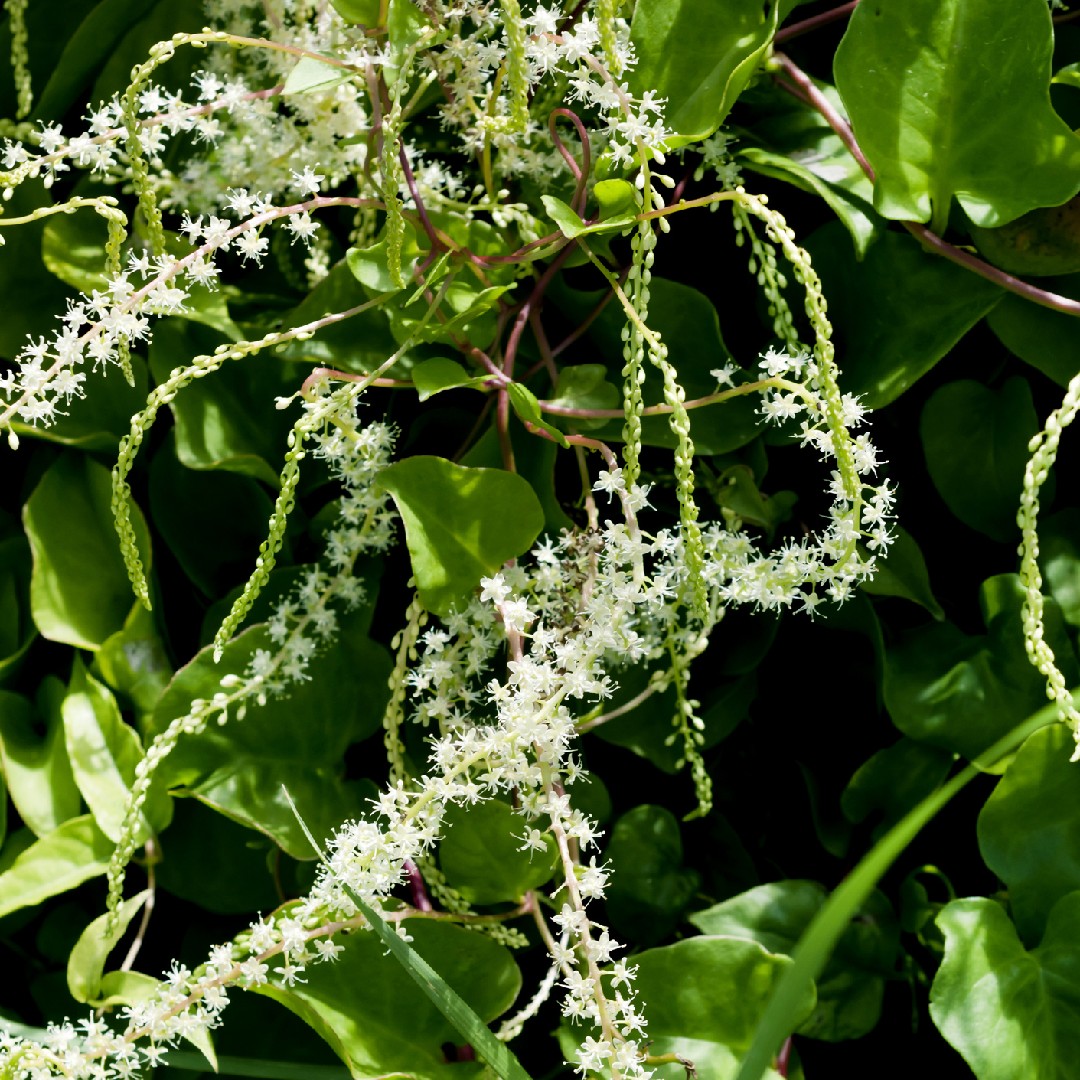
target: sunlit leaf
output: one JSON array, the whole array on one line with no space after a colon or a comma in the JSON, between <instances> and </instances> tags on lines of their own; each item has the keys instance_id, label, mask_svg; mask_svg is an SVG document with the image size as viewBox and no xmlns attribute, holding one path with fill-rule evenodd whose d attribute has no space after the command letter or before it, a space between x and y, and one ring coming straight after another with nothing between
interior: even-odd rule
<instances>
[{"instance_id":1,"label":"sunlit leaf","mask_svg":"<svg viewBox=\"0 0 1080 1080\"><path fill-rule=\"evenodd\" d=\"M935 232L943 233L954 196L972 220L983 227L1001 225L1036 207L1060 205L1080 187L1080 141L1054 112L1048 100L1053 33L1048 6L1040 0L1013 0L1005 6L978 0L881 0L855 9L834 61L835 77L860 145L876 171L875 205L886 217L932 223Z\"/></svg>"},{"instance_id":2,"label":"sunlit leaf","mask_svg":"<svg viewBox=\"0 0 1080 1080\"><path fill-rule=\"evenodd\" d=\"M419 593L427 609L443 615L462 602L484 576L494 574L505 561L526 552L543 527L543 512L531 487L517 475L497 470L464 468L438 457L418 456L394 464L381 472L378 483L392 495L405 524L406 538Z\"/></svg>"},{"instance_id":3,"label":"sunlit leaf","mask_svg":"<svg viewBox=\"0 0 1080 1080\"><path fill-rule=\"evenodd\" d=\"M990 899L977 898L952 901L937 917L945 936L946 950L931 991L930 1014L942 1034L963 1056L979 1080L1012 1080L1021 1076L1035 1080L1056 1080L1067 1076L1080 1053L1080 944L1080 893L1072 892L1055 905L1039 947L1026 951L1001 905Z\"/></svg>"}]
</instances>

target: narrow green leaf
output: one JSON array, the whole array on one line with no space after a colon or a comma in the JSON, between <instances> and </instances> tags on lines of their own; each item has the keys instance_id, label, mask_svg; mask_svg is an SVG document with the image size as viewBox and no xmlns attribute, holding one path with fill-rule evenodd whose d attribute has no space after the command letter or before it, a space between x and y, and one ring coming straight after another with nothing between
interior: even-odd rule
<instances>
[{"instance_id":1,"label":"narrow green leaf","mask_svg":"<svg viewBox=\"0 0 1080 1080\"><path fill-rule=\"evenodd\" d=\"M800 1024L799 1033L816 1039L839 1041L863 1036L875 1027L880 1017L886 979L894 974L899 950L899 927L888 899L876 890L841 936L831 959L818 977L816 1001L812 1013ZM813 881L787 880L760 885L688 918L702 933L752 939L774 954L790 955L799 939L828 898L824 887Z\"/></svg>"},{"instance_id":2,"label":"narrow green leaf","mask_svg":"<svg viewBox=\"0 0 1080 1080\"><path fill-rule=\"evenodd\" d=\"M789 957L773 952L757 941L737 936L693 936L669 946L648 950L633 957L638 970L635 985L642 998L651 1041L659 1038L717 1043L740 1056L749 1047L770 996L794 966ZM799 1023L810 1015L815 1003L814 983L808 982L796 1005Z\"/></svg>"},{"instance_id":3,"label":"narrow green leaf","mask_svg":"<svg viewBox=\"0 0 1080 1080\"><path fill-rule=\"evenodd\" d=\"M67 984L73 998L82 1003L94 1003L99 996L104 967L109 955L119 942L131 921L151 895L151 890L145 890L123 902L115 914L107 913L93 920L82 933L69 954L67 969ZM111 932L106 933L111 921L112 925Z\"/></svg>"},{"instance_id":4,"label":"narrow green leaf","mask_svg":"<svg viewBox=\"0 0 1080 1080\"><path fill-rule=\"evenodd\" d=\"M895 725L907 736L973 760L987 739L1010 731L1016 716L1033 712L1045 697L1045 679L1028 660L1024 644L1022 605L1023 591L1016 575L999 575L984 582L979 594L987 631L985 635L968 635L949 622L921 626L903 634L887 649L883 689L884 702ZM1057 603L1046 598L1046 637L1070 683L1080 677L1080 671Z\"/></svg>"},{"instance_id":5,"label":"narrow green leaf","mask_svg":"<svg viewBox=\"0 0 1080 1080\"><path fill-rule=\"evenodd\" d=\"M1054 111L1049 98L1053 28L1045 0L1011 0L1006 5L977 0L880 0L855 8L834 61L835 80L852 122L857 140L877 173L874 204L886 218L930 222L935 232L944 233L953 196L977 225L997 227L1038 206L1055 206L1072 197L1080 186L1080 141Z\"/></svg>"},{"instance_id":6,"label":"narrow green leaf","mask_svg":"<svg viewBox=\"0 0 1080 1080\"><path fill-rule=\"evenodd\" d=\"M430 611L444 616L467 597L483 576L495 573L504 562L527 552L543 528L543 509L529 484L518 475L498 470L464 468L438 457L416 456L393 464L380 474L378 483L391 494L405 524L406 539L421 599Z\"/></svg>"},{"instance_id":7,"label":"narrow green leaf","mask_svg":"<svg viewBox=\"0 0 1080 1080\"><path fill-rule=\"evenodd\" d=\"M497 1039L484 1022L470 1006L416 950L348 885L345 881L343 887L378 938L383 948L396 960L429 1000L490 1068L503 1080L530 1080L529 1075L506 1044ZM324 865L328 867L326 857L297 814L300 824ZM427 932L453 930L459 928L427 924ZM291 801L286 791L284 796Z\"/></svg>"},{"instance_id":8,"label":"narrow green leaf","mask_svg":"<svg viewBox=\"0 0 1080 1080\"><path fill-rule=\"evenodd\" d=\"M943 783L952 767L953 755L948 751L906 737L893 744L875 752L854 774L841 794L841 807L845 816L857 825L875 813L882 816L883 824L876 826L875 837L892 825Z\"/></svg>"},{"instance_id":9,"label":"narrow green leaf","mask_svg":"<svg viewBox=\"0 0 1080 1080\"><path fill-rule=\"evenodd\" d=\"M800 939L793 955L794 963L782 976L757 1027L752 1044L738 1073L737 1080L760 1080L783 1042L797 1027L805 995L826 964L838 939L885 872L931 819L983 769L991 768L1037 730L1058 721L1056 706L1048 705L1031 716L986 750L978 759L925 799L881 838L831 895Z\"/></svg>"}]
</instances>

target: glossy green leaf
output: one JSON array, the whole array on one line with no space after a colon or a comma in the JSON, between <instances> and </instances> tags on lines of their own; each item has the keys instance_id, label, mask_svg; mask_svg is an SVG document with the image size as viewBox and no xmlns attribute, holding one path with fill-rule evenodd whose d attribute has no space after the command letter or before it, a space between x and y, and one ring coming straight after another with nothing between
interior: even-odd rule
<instances>
[{"instance_id":1,"label":"glossy green leaf","mask_svg":"<svg viewBox=\"0 0 1080 1080\"><path fill-rule=\"evenodd\" d=\"M81 454L69 453L62 455L44 475L23 509L24 525L33 556L30 599L34 622L44 638L94 650L122 626L134 602L113 524L109 470ZM145 523L136 506L132 517L144 566L149 566L150 550Z\"/></svg>"},{"instance_id":2,"label":"glossy green leaf","mask_svg":"<svg viewBox=\"0 0 1080 1080\"><path fill-rule=\"evenodd\" d=\"M54 216L48 219L42 237L42 259L48 270L71 287L88 294L95 289L104 289L107 278L105 271L105 248L108 232L106 221L88 207L72 213Z\"/></svg>"},{"instance_id":3,"label":"glossy green leaf","mask_svg":"<svg viewBox=\"0 0 1080 1080\"><path fill-rule=\"evenodd\" d=\"M592 193L597 202L599 216L602 221L623 220L631 220L636 216L639 206L639 197L633 184L621 179L607 179L598 181L594 186Z\"/></svg>"},{"instance_id":4,"label":"glossy green leaf","mask_svg":"<svg viewBox=\"0 0 1080 1080\"><path fill-rule=\"evenodd\" d=\"M707 485L717 504L734 514L746 524L763 529L770 540L779 526L790 520L798 496L792 491L780 491L770 496L762 493L755 480L753 470L747 464L739 463L726 468Z\"/></svg>"},{"instance_id":5,"label":"glossy green leaf","mask_svg":"<svg viewBox=\"0 0 1080 1080\"><path fill-rule=\"evenodd\" d=\"M980 597L987 630L986 635L967 635L951 623L934 624L906 632L888 648L883 689L885 704L895 725L912 738L972 759L987 742L1011 729L1017 716L1031 714L1045 699L1045 680L1028 661L1024 645L1021 614L1022 594L1017 577L1002 574L983 583ZM1080 672L1057 605L1048 599L1046 605L1047 638L1070 685L1080 680Z\"/></svg>"},{"instance_id":6,"label":"glossy green leaf","mask_svg":"<svg viewBox=\"0 0 1080 1080\"><path fill-rule=\"evenodd\" d=\"M265 488L252 477L222 469L201 471L185 467L178 458L175 441L171 434L151 461L149 509L155 525L168 547L192 582L207 596L218 597L250 573L252 556L264 538L273 506ZM284 552L290 553L289 537L285 538ZM214 543L206 542L212 535Z\"/></svg>"},{"instance_id":7,"label":"glossy green leaf","mask_svg":"<svg viewBox=\"0 0 1080 1080\"><path fill-rule=\"evenodd\" d=\"M29 590L31 563L30 547L24 535L14 535L0 541L0 684L6 683L15 676L31 644L37 635L30 613Z\"/></svg>"},{"instance_id":8,"label":"glossy green leaf","mask_svg":"<svg viewBox=\"0 0 1080 1080\"><path fill-rule=\"evenodd\" d=\"M99 996L95 1003L98 1008L111 1008L120 1005L133 1005L147 1000L160 990L161 984L159 980L139 972L131 971L111 971L102 976L99 988Z\"/></svg>"},{"instance_id":9,"label":"glossy green leaf","mask_svg":"<svg viewBox=\"0 0 1080 1080\"><path fill-rule=\"evenodd\" d=\"M152 894L150 890L145 890L125 900L114 914L106 913L93 920L85 929L69 955L67 969L68 988L76 1001L83 1003L94 1003L99 996L104 967L109 955L120 941L132 920L139 912ZM110 930L108 925L110 921L114 924Z\"/></svg>"},{"instance_id":10,"label":"glossy green leaf","mask_svg":"<svg viewBox=\"0 0 1080 1080\"><path fill-rule=\"evenodd\" d=\"M421 402L445 390L462 387L479 387L489 380L489 376L471 376L463 366L455 361L444 358L432 358L416 365L412 370L412 377Z\"/></svg>"},{"instance_id":11,"label":"glossy green leaf","mask_svg":"<svg viewBox=\"0 0 1080 1080\"><path fill-rule=\"evenodd\" d=\"M251 476L276 488L285 441L294 418L291 411L275 409L275 397L292 395L309 372L309 368L266 355L225 363L222 368L188 385L168 404L175 420L176 452L182 464L194 470L222 469ZM228 338L218 330L184 320L170 319L157 326L149 353L150 371L160 384L176 367L187 367L196 356L210 354Z\"/></svg>"},{"instance_id":12,"label":"glossy green leaf","mask_svg":"<svg viewBox=\"0 0 1080 1080\"><path fill-rule=\"evenodd\" d=\"M443 838L439 847L440 865L448 880L470 903L485 905L504 901L520 902L526 892L537 888L549 881L555 871L557 851L552 837L545 838L543 851L525 847L523 838L530 828L525 819L507 804L498 800L489 800L466 808L451 807L446 815Z\"/></svg>"},{"instance_id":13,"label":"glossy green leaf","mask_svg":"<svg viewBox=\"0 0 1080 1080\"><path fill-rule=\"evenodd\" d=\"M1075 747L1071 734L1062 724L1037 732L1022 746L983 808L978 821L979 848L987 864L1008 886L1011 910L1021 937L1030 944L1039 939L1055 904L1067 894L1080 888L1080 791L1077 787L1075 766L1068 760Z\"/></svg>"},{"instance_id":14,"label":"glossy green leaf","mask_svg":"<svg viewBox=\"0 0 1080 1080\"><path fill-rule=\"evenodd\" d=\"M628 748L662 771L673 774L679 771L683 751L678 739L672 739L677 706L674 690L669 686L664 692L653 694L629 712L597 727L593 733L603 741ZM720 680L703 699L699 715L704 725L700 733L704 739L702 746L706 749L722 741L744 720L757 689L756 676L752 671L742 676ZM616 709L647 689L650 672L639 668L626 670L612 699L597 709L598 713Z\"/></svg>"},{"instance_id":15,"label":"glossy green leaf","mask_svg":"<svg viewBox=\"0 0 1080 1080\"><path fill-rule=\"evenodd\" d=\"M834 60L834 74L858 141L877 174L874 203L887 218L931 222L934 232L944 233L953 196L977 225L999 226L1036 207L1058 205L1075 194L1080 183L1080 141L1052 109L1049 98L1053 33L1048 7L1040 0L1014 0L1005 6L978 0L880 0L855 10Z\"/></svg>"},{"instance_id":16,"label":"glossy green leaf","mask_svg":"<svg viewBox=\"0 0 1080 1080\"><path fill-rule=\"evenodd\" d=\"M94 877L105 874L114 846L97 827L89 814L69 820L33 843L16 858L11 866L0 875L0 917L22 908L34 906L51 897L67 891Z\"/></svg>"},{"instance_id":17,"label":"glossy green leaf","mask_svg":"<svg viewBox=\"0 0 1080 1080\"><path fill-rule=\"evenodd\" d=\"M727 936L701 936L688 938L670 946L648 950L633 957L638 969L636 987L644 1005L650 1039L691 1039L720 1044L739 1055L749 1047L765 1005L783 972L791 966L790 958L770 951L757 941ZM816 999L811 985L799 1001L800 1022L810 1015Z\"/></svg>"},{"instance_id":18,"label":"glossy green leaf","mask_svg":"<svg viewBox=\"0 0 1080 1080\"><path fill-rule=\"evenodd\" d=\"M0 691L0 756L9 794L22 820L36 836L43 837L80 813L82 806L80 794L74 780L67 752L60 705L65 691L59 680L51 679L43 682L39 691L44 739L36 733L34 710L28 700L15 694Z\"/></svg>"},{"instance_id":19,"label":"glossy green leaf","mask_svg":"<svg viewBox=\"0 0 1080 1080\"><path fill-rule=\"evenodd\" d=\"M497 470L464 468L438 457L418 456L395 463L380 473L379 484L392 495L404 522L408 548L421 599L428 610L443 616L463 601L485 575L493 575L506 560L527 552L543 527L543 511L530 485L518 475Z\"/></svg>"},{"instance_id":20,"label":"glossy green leaf","mask_svg":"<svg viewBox=\"0 0 1080 1080\"><path fill-rule=\"evenodd\" d=\"M700 876L696 870L683 866L683 848L678 821L670 811L661 806L644 804L622 815L615 824L604 856L613 874L607 893L608 912L614 929L645 945L659 942L674 929L699 886Z\"/></svg>"},{"instance_id":21,"label":"glossy green leaf","mask_svg":"<svg viewBox=\"0 0 1080 1080\"><path fill-rule=\"evenodd\" d=\"M46 222L38 222L2 230L4 244L0 249L0 287L4 300L4 318L0 322L0 356L13 357L26 342L27 336L41 331L58 311L62 311L70 290L47 270L41 259L41 244ZM5 216L26 215L51 201L40 181L27 181L17 187L12 198L4 204Z\"/></svg>"},{"instance_id":22,"label":"glossy green leaf","mask_svg":"<svg viewBox=\"0 0 1080 1080\"><path fill-rule=\"evenodd\" d=\"M272 842L194 798L176 799L174 820L159 841L162 859L157 868L157 883L162 890L211 912L230 915L272 910L281 901L271 871Z\"/></svg>"},{"instance_id":23,"label":"glossy green leaf","mask_svg":"<svg viewBox=\"0 0 1080 1080\"><path fill-rule=\"evenodd\" d=\"M388 242L385 235L380 241L363 248L352 248L347 252L345 261L349 270L356 279L374 294L398 292L401 287L394 279L389 270L388 253ZM410 287L413 280L413 270L419 259L420 253L415 230L411 224L406 221L401 256L401 275L406 287Z\"/></svg>"},{"instance_id":24,"label":"glossy green leaf","mask_svg":"<svg viewBox=\"0 0 1080 1080\"><path fill-rule=\"evenodd\" d=\"M94 671L109 687L132 703L140 717L150 714L173 674L163 643L156 630L153 614L140 605L135 605L122 629L106 639L94 658Z\"/></svg>"},{"instance_id":25,"label":"glossy green leaf","mask_svg":"<svg viewBox=\"0 0 1080 1080\"><path fill-rule=\"evenodd\" d=\"M829 1041L862 1037L875 1027L880 1015L885 982L894 972L899 951L899 928L888 900L880 893L873 894L839 939L834 954L817 980L817 998L813 1011L798 1028L800 1034ZM813 881L788 880L762 885L693 915L689 919L702 933L752 939L773 953L789 955L828 896L824 887Z\"/></svg>"},{"instance_id":26,"label":"glossy green leaf","mask_svg":"<svg viewBox=\"0 0 1080 1080\"><path fill-rule=\"evenodd\" d=\"M21 438L30 438L88 451L104 451L115 456L120 439L130 430L130 418L145 406L149 383L147 365L139 355L132 355L130 361L135 383L131 387L120 372L111 366L85 369L84 397L74 399L63 407L64 415L58 416L53 424L46 428L32 426L16 421L12 427Z\"/></svg>"},{"instance_id":27,"label":"glossy green leaf","mask_svg":"<svg viewBox=\"0 0 1080 1080\"><path fill-rule=\"evenodd\" d=\"M386 683L390 669L386 651L367 637L369 610L340 614L337 643L312 658L308 681L293 685L286 697L270 698L264 706L251 701L242 720L233 715L225 725L211 724L204 733L186 737L159 767L155 782L164 787L183 786L186 791L238 822L265 834L295 858L310 859L313 854L280 790L285 784L320 841L344 820L361 814L368 787L344 780L343 757L348 746L367 737L379 727L388 693ZM220 688L220 679L228 673L242 673L257 648L272 649L265 626L255 626L226 645L221 662L215 665L212 646L204 649L176 675L156 707L151 727L156 733L185 712L194 698L210 699Z\"/></svg>"},{"instance_id":28,"label":"glossy green leaf","mask_svg":"<svg viewBox=\"0 0 1080 1080\"><path fill-rule=\"evenodd\" d=\"M339 940L345 949L333 964L314 965L305 972L306 982L292 987L262 986L256 991L285 1005L313 1027L358 1077L401 1071L422 1078L446 1080L456 1072L444 1064L443 1043L459 1044L463 1039L395 956L387 954L385 943L376 932L358 932ZM453 925L415 918L404 923L412 939L411 948L487 1023L511 1006L520 988L520 973L508 951L490 939Z\"/></svg>"},{"instance_id":29,"label":"glossy green leaf","mask_svg":"<svg viewBox=\"0 0 1080 1080\"><path fill-rule=\"evenodd\" d=\"M920 432L928 469L933 483L951 511L966 524L1001 542L1016 542L1019 532L1016 517L1024 471L1029 456L1028 443L1041 426L1035 411L1030 387L1025 378L1013 377L995 391L974 380L959 380L942 386L928 400L922 413Z\"/></svg>"},{"instance_id":30,"label":"glossy green leaf","mask_svg":"<svg viewBox=\"0 0 1080 1080\"><path fill-rule=\"evenodd\" d=\"M841 795L841 809L850 822L858 824L870 816L880 814L882 821L875 827L875 836L890 827L943 783L952 767L953 755L949 752L909 738L904 738L895 743L875 752L854 774Z\"/></svg>"},{"instance_id":31,"label":"glossy green leaf","mask_svg":"<svg viewBox=\"0 0 1080 1080\"><path fill-rule=\"evenodd\" d=\"M1027 952L1002 907L991 899L977 898L952 901L941 911L937 921L945 936L946 952L931 989L930 1012L936 1026L968 1063L978 1080L1062 1080L1071 1075L1080 1054L1080 892L1064 896L1052 911L1040 946Z\"/></svg>"},{"instance_id":32,"label":"glossy green leaf","mask_svg":"<svg viewBox=\"0 0 1080 1080\"><path fill-rule=\"evenodd\" d=\"M894 526L892 543L887 550L885 558L879 560L873 577L860 586L869 595L902 597L923 606L936 620L943 621L945 614L935 597L930 583L926 565L921 549L912 536L900 526Z\"/></svg>"},{"instance_id":33,"label":"glossy green leaf","mask_svg":"<svg viewBox=\"0 0 1080 1080\"><path fill-rule=\"evenodd\" d=\"M327 366L354 373L370 371L385 361L395 350L395 342L390 331L386 315L376 306L349 318L331 323L303 340L294 340L283 346L277 354L283 359ZM294 307L283 316L283 327L293 327L315 322L330 314L351 310L372 298L350 270L346 260L342 259L332 267L329 273ZM394 370L395 375L403 366L400 361Z\"/></svg>"},{"instance_id":34,"label":"glossy green leaf","mask_svg":"<svg viewBox=\"0 0 1080 1080\"><path fill-rule=\"evenodd\" d=\"M397 82L399 70L410 49L420 38L428 23L426 16L411 0L388 0L387 9L387 41L386 60L384 64L384 77L389 88L393 89Z\"/></svg>"},{"instance_id":35,"label":"glossy green leaf","mask_svg":"<svg viewBox=\"0 0 1080 1080\"><path fill-rule=\"evenodd\" d=\"M990 328L1009 351L1063 387L1080 371L1080 362L1076 350L1077 318L1071 315L1043 307L1014 294L1007 294L989 314L987 321ZM1054 293L1073 299L1080 297L1080 276L1072 275L1064 278L1041 281L1040 286Z\"/></svg>"},{"instance_id":36,"label":"glossy green leaf","mask_svg":"<svg viewBox=\"0 0 1080 1080\"><path fill-rule=\"evenodd\" d=\"M816 109L771 83L760 83L745 95L746 103L754 109L752 122L736 147L736 162L752 171L784 181L820 197L838 217L850 234L856 254L861 258L881 233L884 223L873 207L873 186L840 138ZM833 86L815 81L817 87L841 116L846 115L842 101Z\"/></svg>"},{"instance_id":37,"label":"glossy green leaf","mask_svg":"<svg viewBox=\"0 0 1080 1080\"><path fill-rule=\"evenodd\" d=\"M96 102L109 100L114 94L122 94L130 82L132 66L145 62L152 46L178 32L198 33L206 24L206 12L199 0L160 0L139 17L130 17L123 37L109 49L103 64L96 65L97 78L85 94L87 101ZM190 73L204 63L195 51L178 50L177 55L168 65L158 69L156 80L171 89L185 88Z\"/></svg>"},{"instance_id":38,"label":"glossy green leaf","mask_svg":"<svg viewBox=\"0 0 1080 1080\"><path fill-rule=\"evenodd\" d=\"M561 369L553 401L561 406L577 409L592 410L622 409L622 397L618 387L608 379L608 368L601 364L580 364L567 366ZM573 417L559 417L560 421L575 429L587 430L602 425L606 421Z\"/></svg>"},{"instance_id":39,"label":"glossy green leaf","mask_svg":"<svg viewBox=\"0 0 1080 1080\"><path fill-rule=\"evenodd\" d=\"M758 0L641 0L635 6L630 30L638 62L629 74L629 89L638 96L649 89L668 101L663 113L666 124L676 135L667 142L670 148L710 136L720 125L761 62L778 23L778 3L763 4Z\"/></svg>"},{"instance_id":40,"label":"glossy green leaf","mask_svg":"<svg viewBox=\"0 0 1080 1080\"><path fill-rule=\"evenodd\" d=\"M66 743L74 779L100 830L115 843L119 842L130 790L138 762L144 757L138 734L123 721L114 697L104 686L87 673L77 657L62 709ZM162 791L153 791L140 814L135 841L142 844L153 832L159 832L167 825L171 814L171 800Z\"/></svg>"},{"instance_id":41,"label":"glossy green leaf","mask_svg":"<svg viewBox=\"0 0 1080 1080\"><path fill-rule=\"evenodd\" d=\"M564 529L574 527L574 523L564 510L556 484L555 472L560 451L556 444L548 440L538 440L519 425L509 425L509 437L519 475L528 482L540 503L544 517L543 531L555 536ZM503 459L498 432L491 425L488 430L462 458L460 464L470 468L503 469Z\"/></svg>"},{"instance_id":42,"label":"glossy green leaf","mask_svg":"<svg viewBox=\"0 0 1080 1080\"><path fill-rule=\"evenodd\" d=\"M156 0L102 0L74 27L74 31L64 44L63 52L52 68L50 76L35 104L34 114L44 119L59 120L91 83L96 70L136 21L154 6Z\"/></svg>"},{"instance_id":43,"label":"glossy green leaf","mask_svg":"<svg viewBox=\"0 0 1080 1080\"><path fill-rule=\"evenodd\" d=\"M998 287L956 265L926 252L907 234L885 232L858 263L848 243L842 241L841 225L832 223L815 232L806 244L823 282L836 335L842 389L860 395L870 408L880 408L900 396L950 351L963 335L992 309L1002 295Z\"/></svg>"}]
</instances>

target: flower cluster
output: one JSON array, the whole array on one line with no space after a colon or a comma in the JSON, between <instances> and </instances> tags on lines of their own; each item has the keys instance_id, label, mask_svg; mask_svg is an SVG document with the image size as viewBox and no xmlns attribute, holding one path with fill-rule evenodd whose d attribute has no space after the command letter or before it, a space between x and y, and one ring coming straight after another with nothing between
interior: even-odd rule
<instances>
[{"instance_id":1,"label":"flower cluster","mask_svg":"<svg viewBox=\"0 0 1080 1080\"><path fill-rule=\"evenodd\" d=\"M303 385L269 532L252 575L214 641L219 660L270 575L297 492L301 458L320 458L343 491L320 565L307 570L243 647L259 642L210 697L194 701L152 741L138 767L119 844L109 867L110 909L116 910L155 769L183 737L243 716L308 677L311 659L335 640L341 613L364 601L357 558L386 550L396 534L396 514L375 479L389 461L394 431L385 423L358 421L359 398L418 340L448 340L492 375L505 398L531 301L515 309L501 294L534 276L529 259L504 252L534 247L545 231L524 202L510 202L509 185L522 177L547 183L568 163L579 184L573 202L583 208L591 156L601 152L638 185L630 264L622 278L585 246L626 310L624 462L602 444L576 435L577 449L600 450L607 466L584 492L590 527L543 539L528 555L484 576L472 600L434 626L414 603L401 636L385 723L391 778L367 817L341 825L310 891L219 947L194 971L174 965L153 997L125 1007L119 1033L97 1020L54 1026L43 1044L0 1037L0 1070L20 1076L123 1077L152 1062L180 1037L197 1041L220 1022L230 986L294 988L312 964L332 961L345 948L335 936L368 928L355 896L392 921L413 914L397 897L410 872L436 852L448 807L505 797L520 817L521 851L557 850L559 871L536 921L553 963L551 978L504 1032L509 1039L557 983L564 1017L582 1028L576 1068L631 1080L648 1075L645 1015L634 993L634 967L595 913L609 874L597 861L598 825L574 803L579 734L634 707L632 701L602 713L631 665L651 669L646 696L672 689L676 701L670 737L691 769L701 812L711 805L711 781L701 755L704 726L690 692L691 669L728 604L772 609L846 599L890 541L891 490L871 481L879 465L858 402L838 392L820 283L780 217L740 188L730 191L745 230L752 215L764 221L769 243L750 240L785 350L768 352L754 386L734 385L734 368L717 369L734 394L761 390L763 421L790 426L831 465L833 506L821 532L768 551L752 542L737 519L698 521L690 415L675 359L648 322L657 229L668 230L661 167L669 135L656 94L632 95L623 77L634 62L627 24L607 1L573 12L510 0L439 0L395 12L407 27L381 37L342 19L333 5L269 0L258 9L212 0L212 29L157 45L124 95L89 112L85 131L70 137L56 124L44 125L32 145L7 142L0 187L41 176L50 184L74 165L135 189L145 225L121 253L113 204L95 206L111 223L109 258L98 288L70 303L58 333L29 342L0 381L0 430L48 424L83 390L86 366L125 366L130 348L149 342L155 318L188 313L229 263L252 270L299 241L309 250L309 277L325 273L329 258L316 213L334 207L353 214L350 242L370 252L380 222L386 261L360 280L381 286L370 302L197 356L156 386L121 446L113 493L122 551L138 595L150 600L130 522L127 471L156 413L194 379L357 314L403 289L428 303L422 319L390 321L399 349L367 375L317 369ZM640 452L646 363L661 371L674 440L678 525L647 532ZM437 83L445 91L439 119L485 167L484 183L471 190L441 158L446 140L410 134L411 113ZM207 49L191 100L153 84L152 76L181 46ZM775 260L779 250L806 291L815 352L800 351ZM582 164L535 119L573 102L592 129L572 114ZM497 363L465 334L493 310L498 328L517 320ZM470 273L500 301L477 312L443 300ZM398 731L409 721L424 729L430 759L416 770ZM406 219L429 246L408 274L403 256ZM705 160L733 183L723 135L706 143ZM193 146L175 174L164 165L171 139ZM609 494L619 509L601 525L592 492ZM492 250L472 251L473 229ZM274 226L289 244L272 243Z\"/></svg>"}]
</instances>

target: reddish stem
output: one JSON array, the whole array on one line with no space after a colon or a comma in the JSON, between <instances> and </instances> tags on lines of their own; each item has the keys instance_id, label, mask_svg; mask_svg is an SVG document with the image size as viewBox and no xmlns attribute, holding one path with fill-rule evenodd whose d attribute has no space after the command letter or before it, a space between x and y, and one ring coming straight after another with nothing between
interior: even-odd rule
<instances>
[{"instance_id":1,"label":"reddish stem","mask_svg":"<svg viewBox=\"0 0 1080 1080\"><path fill-rule=\"evenodd\" d=\"M587 131L578 115L564 106L551 111L548 121L549 133L558 151L567 163L576 180L575 191L571 201L571 207L580 215L584 215L587 183L591 167L591 150ZM567 118L573 123L578 134L582 148L582 163L580 167L557 133L556 122L559 116Z\"/></svg>"},{"instance_id":2,"label":"reddish stem","mask_svg":"<svg viewBox=\"0 0 1080 1080\"><path fill-rule=\"evenodd\" d=\"M777 1056L775 1068L781 1077L787 1077L789 1068L792 1049L792 1037L788 1036L783 1043Z\"/></svg>"},{"instance_id":3,"label":"reddish stem","mask_svg":"<svg viewBox=\"0 0 1080 1080\"><path fill-rule=\"evenodd\" d=\"M831 23L847 16L858 6L859 0L853 0L842 5L801 21L792 24L777 31L773 39L775 44L779 44Z\"/></svg>"},{"instance_id":4,"label":"reddish stem","mask_svg":"<svg viewBox=\"0 0 1080 1080\"><path fill-rule=\"evenodd\" d=\"M782 53L774 53L773 60L797 88L800 96L818 112L841 139L864 173L873 182L876 178L874 171L858 145L851 127L847 120L837 111L808 75L799 68L789 57ZM791 87L784 86L791 93Z\"/></svg>"},{"instance_id":5,"label":"reddish stem","mask_svg":"<svg viewBox=\"0 0 1080 1080\"><path fill-rule=\"evenodd\" d=\"M444 250L445 246L436 231L428 216L424 203L420 195L403 143L399 141L399 160L402 166L407 185L414 201L421 223L431 243L432 252Z\"/></svg>"},{"instance_id":6,"label":"reddish stem","mask_svg":"<svg viewBox=\"0 0 1080 1080\"><path fill-rule=\"evenodd\" d=\"M422 876L416 865L410 860L406 860L403 865L406 873L412 906L419 911L428 912L434 910Z\"/></svg>"}]
</instances>

